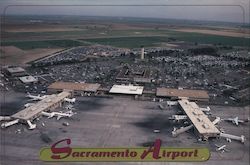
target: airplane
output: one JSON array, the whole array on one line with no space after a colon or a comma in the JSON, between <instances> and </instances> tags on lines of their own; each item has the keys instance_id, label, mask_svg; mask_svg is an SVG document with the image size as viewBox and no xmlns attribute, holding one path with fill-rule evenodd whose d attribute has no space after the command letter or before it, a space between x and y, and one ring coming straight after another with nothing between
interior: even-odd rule
<instances>
[{"instance_id":1,"label":"airplane","mask_svg":"<svg viewBox=\"0 0 250 165\"><path fill-rule=\"evenodd\" d=\"M32 124L30 120L27 120L27 124L29 125L29 129L32 130L36 128L36 124Z\"/></svg>"},{"instance_id":2,"label":"airplane","mask_svg":"<svg viewBox=\"0 0 250 165\"><path fill-rule=\"evenodd\" d=\"M171 115L173 116L169 117L169 120L174 120L178 122L181 120L187 120L187 115Z\"/></svg>"},{"instance_id":3,"label":"airplane","mask_svg":"<svg viewBox=\"0 0 250 165\"><path fill-rule=\"evenodd\" d=\"M207 108L200 108L201 111L206 112L210 112L210 110L211 110L209 106L205 107Z\"/></svg>"},{"instance_id":4,"label":"airplane","mask_svg":"<svg viewBox=\"0 0 250 165\"><path fill-rule=\"evenodd\" d=\"M57 115L57 120L59 120L63 117L70 117L74 115L75 114L77 113L72 112L72 110L66 112L65 113L61 112L54 112L55 114L56 117Z\"/></svg>"},{"instance_id":5,"label":"airplane","mask_svg":"<svg viewBox=\"0 0 250 165\"><path fill-rule=\"evenodd\" d=\"M225 121L230 121L234 124L238 126L240 122L241 123L248 122L249 121L249 117L247 120L242 120L238 118L238 116L234 118L232 118L222 119Z\"/></svg>"},{"instance_id":6,"label":"airplane","mask_svg":"<svg viewBox=\"0 0 250 165\"><path fill-rule=\"evenodd\" d=\"M63 117L70 117L74 115L75 114L77 113L72 112L72 110L65 112L50 112L52 113L46 112L42 112L42 115L49 117L47 118L53 118L51 117L57 116L57 120L59 120Z\"/></svg>"},{"instance_id":7,"label":"airplane","mask_svg":"<svg viewBox=\"0 0 250 165\"><path fill-rule=\"evenodd\" d=\"M28 92L26 97L32 98L31 99L32 101L36 101L45 99L47 96L46 95L42 96L39 94L38 96L32 95L29 93Z\"/></svg>"},{"instance_id":8,"label":"airplane","mask_svg":"<svg viewBox=\"0 0 250 165\"><path fill-rule=\"evenodd\" d=\"M178 102L176 101L167 101L167 105L170 106L178 105Z\"/></svg>"},{"instance_id":9,"label":"airplane","mask_svg":"<svg viewBox=\"0 0 250 165\"><path fill-rule=\"evenodd\" d=\"M1 126L2 128L6 128L15 124L19 123L19 119L15 119L15 120L5 122L1 124Z\"/></svg>"},{"instance_id":10,"label":"airplane","mask_svg":"<svg viewBox=\"0 0 250 165\"><path fill-rule=\"evenodd\" d=\"M226 146L227 145L218 146L220 145L215 144L216 148L217 146L216 151L221 151L221 153L224 153L226 151L227 152L231 151L227 149Z\"/></svg>"},{"instance_id":11,"label":"airplane","mask_svg":"<svg viewBox=\"0 0 250 165\"><path fill-rule=\"evenodd\" d=\"M11 120L11 117L7 116L0 116L0 121L7 121Z\"/></svg>"},{"instance_id":12,"label":"airplane","mask_svg":"<svg viewBox=\"0 0 250 165\"><path fill-rule=\"evenodd\" d=\"M77 98L71 98L73 99L68 98L64 98L64 101L71 103L75 103L76 99Z\"/></svg>"},{"instance_id":13,"label":"airplane","mask_svg":"<svg viewBox=\"0 0 250 165\"><path fill-rule=\"evenodd\" d=\"M215 125L218 124L221 120L221 118L219 117L215 117L217 118L213 121L211 122Z\"/></svg>"},{"instance_id":14,"label":"airplane","mask_svg":"<svg viewBox=\"0 0 250 165\"><path fill-rule=\"evenodd\" d=\"M26 108L30 107L31 106L35 104L33 103L27 103L23 106Z\"/></svg>"}]
</instances>

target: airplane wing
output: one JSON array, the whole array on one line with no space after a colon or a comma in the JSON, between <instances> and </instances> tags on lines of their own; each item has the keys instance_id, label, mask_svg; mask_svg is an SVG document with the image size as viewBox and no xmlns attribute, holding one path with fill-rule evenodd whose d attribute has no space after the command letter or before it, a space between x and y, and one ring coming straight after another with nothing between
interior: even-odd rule
<instances>
[{"instance_id":1,"label":"airplane wing","mask_svg":"<svg viewBox=\"0 0 250 165\"><path fill-rule=\"evenodd\" d=\"M50 115L50 116L47 117L50 118L54 117L55 113L53 111Z\"/></svg>"},{"instance_id":2,"label":"airplane wing","mask_svg":"<svg viewBox=\"0 0 250 165\"><path fill-rule=\"evenodd\" d=\"M57 120L60 120L63 116L58 115L57 118Z\"/></svg>"},{"instance_id":3,"label":"airplane wing","mask_svg":"<svg viewBox=\"0 0 250 165\"><path fill-rule=\"evenodd\" d=\"M219 148L220 146L216 144L214 145Z\"/></svg>"}]
</instances>

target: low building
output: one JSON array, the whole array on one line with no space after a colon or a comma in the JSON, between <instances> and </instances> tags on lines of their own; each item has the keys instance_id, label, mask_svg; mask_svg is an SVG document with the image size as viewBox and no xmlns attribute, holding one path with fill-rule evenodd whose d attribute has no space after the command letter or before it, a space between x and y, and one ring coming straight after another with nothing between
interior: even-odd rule
<instances>
[{"instance_id":1,"label":"low building","mask_svg":"<svg viewBox=\"0 0 250 165\"><path fill-rule=\"evenodd\" d=\"M83 92L89 92L93 93L97 92L98 88L99 90L100 84L85 83L81 83L65 82L55 82L53 83L52 84L48 86L48 91L53 92L60 92L64 90L69 90L74 92L74 94L81 94Z\"/></svg>"},{"instance_id":2,"label":"low building","mask_svg":"<svg viewBox=\"0 0 250 165\"><path fill-rule=\"evenodd\" d=\"M209 101L209 96L207 92L208 91L202 90L198 90L182 89L164 88L157 88L156 95L158 97L167 97L173 99L178 99L182 97L188 98L189 100L200 101Z\"/></svg>"},{"instance_id":3,"label":"low building","mask_svg":"<svg viewBox=\"0 0 250 165\"><path fill-rule=\"evenodd\" d=\"M21 67L9 67L5 70L7 70L7 74L14 77L23 76L27 74L25 70L26 69L24 69Z\"/></svg>"},{"instance_id":4,"label":"low building","mask_svg":"<svg viewBox=\"0 0 250 165\"><path fill-rule=\"evenodd\" d=\"M151 83L152 78L150 76L150 71L149 69L135 70L127 68L128 69L124 68L118 73L117 77L116 75L116 80L117 82L126 83L130 83L134 82L139 83Z\"/></svg>"},{"instance_id":5,"label":"low building","mask_svg":"<svg viewBox=\"0 0 250 165\"><path fill-rule=\"evenodd\" d=\"M142 95L143 89L145 87L141 86L125 85L113 85L109 92L109 93L118 94L123 94L138 95Z\"/></svg>"},{"instance_id":6,"label":"low building","mask_svg":"<svg viewBox=\"0 0 250 165\"><path fill-rule=\"evenodd\" d=\"M38 81L38 79L32 76L22 76L24 77L19 77L19 80L24 83L26 84L33 83L39 82Z\"/></svg>"}]
</instances>

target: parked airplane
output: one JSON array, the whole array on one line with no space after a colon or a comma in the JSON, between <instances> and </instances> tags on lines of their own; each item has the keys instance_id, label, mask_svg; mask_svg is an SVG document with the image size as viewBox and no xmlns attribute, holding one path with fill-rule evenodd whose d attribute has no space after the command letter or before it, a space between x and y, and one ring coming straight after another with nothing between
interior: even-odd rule
<instances>
[{"instance_id":1,"label":"parked airplane","mask_svg":"<svg viewBox=\"0 0 250 165\"><path fill-rule=\"evenodd\" d=\"M47 96L46 95L42 96L40 94L36 96L34 95L29 94L31 93L27 93L27 97L31 98L32 101L36 101L45 99Z\"/></svg>"},{"instance_id":2,"label":"parked airplane","mask_svg":"<svg viewBox=\"0 0 250 165\"><path fill-rule=\"evenodd\" d=\"M1 124L1 126L2 128L6 128L15 124L19 123L19 119L15 119L15 120L5 122Z\"/></svg>"},{"instance_id":3,"label":"parked airplane","mask_svg":"<svg viewBox=\"0 0 250 165\"><path fill-rule=\"evenodd\" d=\"M167 105L170 106L178 105L178 102L176 101L167 101Z\"/></svg>"},{"instance_id":4,"label":"parked airplane","mask_svg":"<svg viewBox=\"0 0 250 165\"><path fill-rule=\"evenodd\" d=\"M11 120L11 117L7 116L0 116L0 121L7 121Z\"/></svg>"},{"instance_id":5,"label":"parked airplane","mask_svg":"<svg viewBox=\"0 0 250 165\"><path fill-rule=\"evenodd\" d=\"M73 99L68 98L64 98L64 101L71 103L75 103L76 99L77 98L71 98Z\"/></svg>"},{"instance_id":6,"label":"parked airplane","mask_svg":"<svg viewBox=\"0 0 250 165\"><path fill-rule=\"evenodd\" d=\"M30 120L27 120L27 124L29 125L29 129L32 130L36 128L36 124L32 124Z\"/></svg>"},{"instance_id":7,"label":"parked airplane","mask_svg":"<svg viewBox=\"0 0 250 165\"><path fill-rule=\"evenodd\" d=\"M232 122L234 124L238 126L240 122L241 123L248 122L249 121L249 117L247 120L242 120L238 118L238 116L234 118L230 118L224 119L223 120Z\"/></svg>"},{"instance_id":8,"label":"parked airplane","mask_svg":"<svg viewBox=\"0 0 250 165\"><path fill-rule=\"evenodd\" d=\"M77 113L72 112L72 110L65 112L50 112L52 113L46 112L42 112L42 115L49 117L47 118L53 118L51 117L57 116L57 120L58 120L63 117L70 117L74 115L75 114Z\"/></svg>"},{"instance_id":9,"label":"parked airplane","mask_svg":"<svg viewBox=\"0 0 250 165\"><path fill-rule=\"evenodd\" d=\"M227 145L218 146L220 145L215 144L216 148L217 147L216 151L221 151L222 153L226 151L227 152L231 151L227 149L226 146Z\"/></svg>"},{"instance_id":10,"label":"parked airplane","mask_svg":"<svg viewBox=\"0 0 250 165\"><path fill-rule=\"evenodd\" d=\"M209 106L205 107L207 108L200 108L201 111L206 112L210 112L210 110L211 110Z\"/></svg>"},{"instance_id":11,"label":"parked airplane","mask_svg":"<svg viewBox=\"0 0 250 165\"><path fill-rule=\"evenodd\" d=\"M72 112L72 110L68 111L63 113L64 112L55 112L55 116L57 116L57 120L60 120L60 118L65 117L71 117L75 114L77 113Z\"/></svg>"},{"instance_id":12,"label":"parked airplane","mask_svg":"<svg viewBox=\"0 0 250 165\"><path fill-rule=\"evenodd\" d=\"M179 122L181 120L187 120L187 115L171 115L173 116L169 117L169 120L173 120Z\"/></svg>"},{"instance_id":13,"label":"parked airplane","mask_svg":"<svg viewBox=\"0 0 250 165\"><path fill-rule=\"evenodd\" d=\"M217 118L213 121L211 122L215 125L218 124L221 120L221 118L219 117L215 117Z\"/></svg>"},{"instance_id":14,"label":"parked airplane","mask_svg":"<svg viewBox=\"0 0 250 165\"><path fill-rule=\"evenodd\" d=\"M30 107L31 106L35 104L33 103L27 103L23 106L26 108Z\"/></svg>"}]
</instances>

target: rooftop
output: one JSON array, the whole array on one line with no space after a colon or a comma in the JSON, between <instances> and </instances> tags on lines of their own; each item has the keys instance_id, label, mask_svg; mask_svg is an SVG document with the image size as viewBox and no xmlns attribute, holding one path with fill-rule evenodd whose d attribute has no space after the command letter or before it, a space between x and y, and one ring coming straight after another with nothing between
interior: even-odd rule
<instances>
[{"instance_id":1,"label":"rooftop","mask_svg":"<svg viewBox=\"0 0 250 165\"><path fill-rule=\"evenodd\" d=\"M190 98L205 99L209 99L209 95L208 95L207 91L203 90L197 90L181 89L165 88L157 88L156 96L167 97L185 97Z\"/></svg>"},{"instance_id":2,"label":"rooftop","mask_svg":"<svg viewBox=\"0 0 250 165\"><path fill-rule=\"evenodd\" d=\"M20 67L10 67L6 69L8 70L7 71L11 73L15 73L24 72L26 71L22 68Z\"/></svg>"},{"instance_id":3,"label":"rooftop","mask_svg":"<svg viewBox=\"0 0 250 165\"><path fill-rule=\"evenodd\" d=\"M20 81L22 81L24 83L28 83L37 82L38 81L37 78L36 78L32 76L25 76L23 77L19 77Z\"/></svg>"},{"instance_id":4,"label":"rooftop","mask_svg":"<svg viewBox=\"0 0 250 165\"><path fill-rule=\"evenodd\" d=\"M80 83L64 82L55 82L48 86L49 89L57 89L61 90L65 89L70 90L82 91L91 92L96 92L97 90L100 86L100 84L84 83Z\"/></svg>"},{"instance_id":5,"label":"rooftop","mask_svg":"<svg viewBox=\"0 0 250 165\"><path fill-rule=\"evenodd\" d=\"M128 94L139 95L141 95L143 91L143 88L145 87L141 86L125 85L113 85L109 92L112 93Z\"/></svg>"},{"instance_id":6,"label":"rooftop","mask_svg":"<svg viewBox=\"0 0 250 165\"><path fill-rule=\"evenodd\" d=\"M198 132L203 135L208 134L209 134L212 136L214 136L214 134L219 134L220 132L204 113L200 109L198 105L194 102L189 102L188 100L184 99L178 101L180 105L188 117L194 125Z\"/></svg>"},{"instance_id":7,"label":"rooftop","mask_svg":"<svg viewBox=\"0 0 250 165\"><path fill-rule=\"evenodd\" d=\"M50 107L57 103L61 101L65 98L70 96L70 93L68 92L62 92L58 94L48 95L47 94L46 98L40 101L39 101L35 104L20 111L13 115L11 116L14 118L24 120L29 120L43 111L47 111L49 108Z\"/></svg>"}]
</instances>

